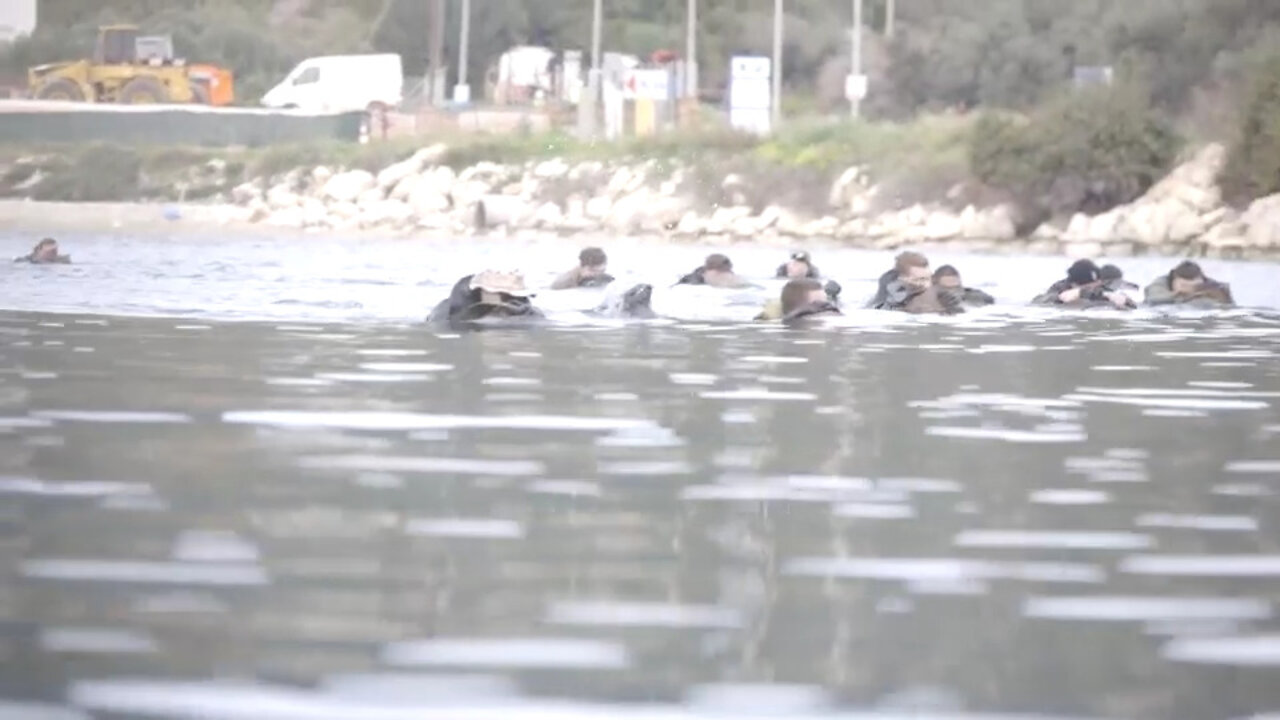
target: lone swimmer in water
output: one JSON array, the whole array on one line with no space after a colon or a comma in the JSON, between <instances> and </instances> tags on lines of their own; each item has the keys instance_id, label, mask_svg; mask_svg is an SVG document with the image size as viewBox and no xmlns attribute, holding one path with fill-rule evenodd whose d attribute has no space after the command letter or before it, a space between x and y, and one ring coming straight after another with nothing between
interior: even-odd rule
<instances>
[{"instance_id":1,"label":"lone swimmer in water","mask_svg":"<svg viewBox=\"0 0 1280 720\"><path fill-rule=\"evenodd\" d=\"M69 264L71 260L69 255L60 255L57 240L47 237L39 241L34 247L30 254L14 259L14 262L25 262L35 264Z\"/></svg>"},{"instance_id":2,"label":"lone swimmer in water","mask_svg":"<svg viewBox=\"0 0 1280 720\"><path fill-rule=\"evenodd\" d=\"M579 265L557 277L550 286L552 290L559 290L580 287L598 287L606 285L615 279L607 273L607 257L604 251L598 247L586 247L579 253Z\"/></svg>"},{"instance_id":3,"label":"lone swimmer in water","mask_svg":"<svg viewBox=\"0 0 1280 720\"><path fill-rule=\"evenodd\" d=\"M478 274L465 276L456 281L449 297L439 303L428 316L427 322L431 324L446 324L455 329L471 328L478 321L489 319L541 320L545 317L531 302L533 294L525 285L523 275L517 272L487 270Z\"/></svg>"},{"instance_id":4,"label":"lone swimmer in water","mask_svg":"<svg viewBox=\"0 0 1280 720\"><path fill-rule=\"evenodd\" d=\"M791 254L788 261L778 266L775 276L779 278L786 278L790 279L805 278L820 279L821 275L817 267L813 264L809 253L805 251L796 251Z\"/></svg>"},{"instance_id":5,"label":"lone swimmer in water","mask_svg":"<svg viewBox=\"0 0 1280 720\"><path fill-rule=\"evenodd\" d=\"M1191 304L1230 307L1235 305L1229 285L1207 277L1199 265L1193 261L1187 260L1177 265L1166 275L1158 277L1144 289L1144 302L1149 305Z\"/></svg>"},{"instance_id":6,"label":"lone swimmer in water","mask_svg":"<svg viewBox=\"0 0 1280 720\"><path fill-rule=\"evenodd\" d=\"M932 283L937 289L940 295L952 295L954 300L963 305L973 307L979 307L994 304L994 298L986 292L977 289L964 286L960 275L957 269L950 265L943 265L935 270L932 277Z\"/></svg>"},{"instance_id":7,"label":"lone swimmer in water","mask_svg":"<svg viewBox=\"0 0 1280 720\"><path fill-rule=\"evenodd\" d=\"M841 314L839 308L832 300L823 284L812 278L797 278L788 281L781 290L780 300L782 321L786 323L795 322L800 320Z\"/></svg>"},{"instance_id":8,"label":"lone swimmer in water","mask_svg":"<svg viewBox=\"0 0 1280 720\"><path fill-rule=\"evenodd\" d=\"M753 287L753 284L736 274L733 269L732 261L724 255L717 252L707 256L702 266L680 278L677 284L703 285L721 288L740 288Z\"/></svg>"},{"instance_id":9,"label":"lone swimmer in water","mask_svg":"<svg viewBox=\"0 0 1280 720\"><path fill-rule=\"evenodd\" d=\"M900 254L895 261L894 276L876 296L883 298L872 309L899 311L915 314L955 314L965 312L960 298L953 293L941 293L938 287L933 284L928 259L920 253L908 251Z\"/></svg>"}]
</instances>

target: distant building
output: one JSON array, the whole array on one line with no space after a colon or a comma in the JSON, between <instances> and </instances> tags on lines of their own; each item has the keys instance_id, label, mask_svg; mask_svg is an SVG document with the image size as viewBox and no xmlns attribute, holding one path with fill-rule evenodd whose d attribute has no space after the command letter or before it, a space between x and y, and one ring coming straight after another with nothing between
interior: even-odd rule
<instances>
[{"instance_id":1,"label":"distant building","mask_svg":"<svg viewBox=\"0 0 1280 720\"><path fill-rule=\"evenodd\" d=\"M28 35L35 30L37 18L37 0L0 0L0 42L11 41L21 36Z\"/></svg>"}]
</instances>

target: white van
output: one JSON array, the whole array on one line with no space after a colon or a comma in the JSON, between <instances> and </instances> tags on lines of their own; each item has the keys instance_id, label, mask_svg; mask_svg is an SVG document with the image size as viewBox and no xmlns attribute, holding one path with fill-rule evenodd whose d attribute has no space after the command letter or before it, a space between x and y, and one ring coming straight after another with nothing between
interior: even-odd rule
<instances>
[{"instance_id":1,"label":"white van","mask_svg":"<svg viewBox=\"0 0 1280 720\"><path fill-rule=\"evenodd\" d=\"M297 65L281 82L266 93L260 102L264 106L274 108L297 108L303 110L329 112L361 111L397 107L402 100L403 78L401 58L398 53L324 56L308 58Z\"/></svg>"}]
</instances>

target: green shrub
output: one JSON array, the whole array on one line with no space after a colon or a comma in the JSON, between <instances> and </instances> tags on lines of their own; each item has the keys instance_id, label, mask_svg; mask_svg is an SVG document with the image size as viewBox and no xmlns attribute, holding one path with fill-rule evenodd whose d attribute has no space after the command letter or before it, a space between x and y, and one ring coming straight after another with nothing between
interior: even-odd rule
<instances>
[{"instance_id":1,"label":"green shrub","mask_svg":"<svg viewBox=\"0 0 1280 720\"><path fill-rule=\"evenodd\" d=\"M93 202L130 200L137 196L142 162L140 156L134 149L104 144L88 145L75 155L60 158L46 168L47 176L35 189L32 195L37 200L49 200Z\"/></svg>"},{"instance_id":2,"label":"green shrub","mask_svg":"<svg viewBox=\"0 0 1280 720\"><path fill-rule=\"evenodd\" d=\"M1080 90L1055 98L1024 119L990 115L979 120L969 142L969 166L975 177L993 188L1009 193L1017 202L1059 215L1077 212L1097 213L1136 199L1168 171L1179 151L1182 142L1170 123L1150 106L1144 93L1130 85Z\"/></svg>"},{"instance_id":3,"label":"green shrub","mask_svg":"<svg viewBox=\"0 0 1280 720\"><path fill-rule=\"evenodd\" d=\"M1240 121L1219 180L1225 198L1236 204L1245 204L1257 198L1280 192L1280 52L1265 58L1254 68L1240 114Z\"/></svg>"}]
</instances>

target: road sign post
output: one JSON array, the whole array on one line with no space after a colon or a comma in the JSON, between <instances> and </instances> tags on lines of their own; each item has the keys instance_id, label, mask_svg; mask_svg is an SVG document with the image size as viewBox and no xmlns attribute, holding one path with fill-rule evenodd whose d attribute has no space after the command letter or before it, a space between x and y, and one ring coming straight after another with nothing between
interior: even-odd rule
<instances>
[{"instance_id":1,"label":"road sign post","mask_svg":"<svg viewBox=\"0 0 1280 720\"><path fill-rule=\"evenodd\" d=\"M771 85L773 68L770 58L762 56L735 56L731 58L730 79L730 122L733 127L759 134L768 134L772 128L773 94Z\"/></svg>"}]
</instances>

